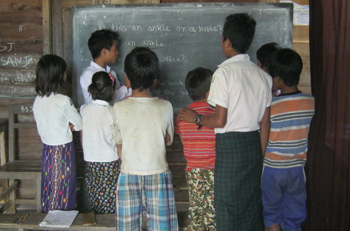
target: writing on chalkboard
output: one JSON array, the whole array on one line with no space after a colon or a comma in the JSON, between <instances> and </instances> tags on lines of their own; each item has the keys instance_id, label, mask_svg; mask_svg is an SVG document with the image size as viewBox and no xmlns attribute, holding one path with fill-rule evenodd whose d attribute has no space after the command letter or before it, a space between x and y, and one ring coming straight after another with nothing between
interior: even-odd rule
<instances>
[{"instance_id":1,"label":"writing on chalkboard","mask_svg":"<svg viewBox=\"0 0 350 231\"><path fill-rule=\"evenodd\" d=\"M16 74L0 73L0 82L4 82L21 83L30 83L34 82L35 78L35 73L33 72L29 72L29 71L25 73L16 71L18 72L14 73Z\"/></svg>"},{"instance_id":2,"label":"writing on chalkboard","mask_svg":"<svg viewBox=\"0 0 350 231\"><path fill-rule=\"evenodd\" d=\"M28 106L30 105L26 106L22 105L20 109L20 113L24 113L33 112L33 106Z\"/></svg>"},{"instance_id":3,"label":"writing on chalkboard","mask_svg":"<svg viewBox=\"0 0 350 231\"><path fill-rule=\"evenodd\" d=\"M0 52L4 52L5 51L7 52L12 51L13 45L16 43L10 42L6 42L8 43L0 44Z\"/></svg>"},{"instance_id":4,"label":"writing on chalkboard","mask_svg":"<svg viewBox=\"0 0 350 231\"><path fill-rule=\"evenodd\" d=\"M79 106L84 103L79 82L79 77L85 68L89 66L91 59L91 55L87 47L87 40L94 31L101 29L109 29L118 32L120 39L118 48L119 52L119 59L116 64L111 66L123 83L125 76L123 67L125 57L135 46L144 46L152 48L159 57L161 73L158 86L152 90L152 94L170 101L176 111L191 103L184 84L187 73L197 67L205 67L215 71L218 65L226 59L221 48L223 26L226 16L235 13L248 13L256 19L257 25L254 39L248 53L253 61L256 61L255 54L256 50L262 45L269 42L276 42L285 47L292 47L292 33L293 29L292 18L293 4L239 3L205 3L201 4L189 3L174 4L125 5L91 6L76 6L72 7L73 17L73 34L74 74L73 79L75 79L73 97L74 102Z\"/></svg>"},{"instance_id":5,"label":"writing on chalkboard","mask_svg":"<svg viewBox=\"0 0 350 231\"><path fill-rule=\"evenodd\" d=\"M8 95L25 96L32 96L35 94L35 90L34 87L30 87L24 86L25 87L15 86L0 86L0 94L3 95Z\"/></svg>"},{"instance_id":6,"label":"writing on chalkboard","mask_svg":"<svg viewBox=\"0 0 350 231\"><path fill-rule=\"evenodd\" d=\"M27 67L32 64L36 64L39 60L37 55L27 55L21 56L15 55L13 56L1 57L0 62L0 66L6 66L19 67L23 68Z\"/></svg>"}]
</instances>

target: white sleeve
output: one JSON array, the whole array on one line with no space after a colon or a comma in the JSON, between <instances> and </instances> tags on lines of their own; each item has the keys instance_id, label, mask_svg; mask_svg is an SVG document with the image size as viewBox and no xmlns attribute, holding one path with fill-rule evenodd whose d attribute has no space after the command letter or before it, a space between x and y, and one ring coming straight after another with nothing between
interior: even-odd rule
<instances>
[{"instance_id":1,"label":"white sleeve","mask_svg":"<svg viewBox=\"0 0 350 231\"><path fill-rule=\"evenodd\" d=\"M124 100L127 96L131 95L131 87L130 90L125 87L127 86L122 85L120 88L115 91L115 95L114 102L116 102Z\"/></svg>"},{"instance_id":2,"label":"white sleeve","mask_svg":"<svg viewBox=\"0 0 350 231\"><path fill-rule=\"evenodd\" d=\"M68 96L64 103L63 108L63 112L70 123L74 125L74 129L75 131L79 131L82 130L82 119L80 115L74 105L72 101Z\"/></svg>"},{"instance_id":3,"label":"white sleeve","mask_svg":"<svg viewBox=\"0 0 350 231\"><path fill-rule=\"evenodd\" d=\"M226 72L224 69L220 68L218 69L217 69L213 75L211 83L209 95L207 101L209 104L215 107L217 105L221 106L225 108L228 108L229 93L225 77L226 76L225 72Z\"/></svg>"},{"instance_id":4,"label":"white sleeve","mask_svg":"<svg viewBox=\"0 0 350 231\"><path fill-rule=\"evenodd\" d=\"M84 99L84 103L87 104L89 104L92 100L90 93L88 91L88 86L91 84L92 74L90 71L87 70L83 72L83 73L80 77L80 84Z\"/></svg>"},{"instance_id":5,"label":"white sleeve","mask_svg":"<svg viewBox=\"0 0 350 231\"><path fill-rule=\"evenodd\" d=\"M110 72L114 78L115 80L115 95L113 100L112 101L112 105L116 102L118 102L124 100L127 96L131 95L132 91L131 88L127 89L123 84L122 86L118 78L116 73L112 70Z\"/></svg>"}]
</instances>

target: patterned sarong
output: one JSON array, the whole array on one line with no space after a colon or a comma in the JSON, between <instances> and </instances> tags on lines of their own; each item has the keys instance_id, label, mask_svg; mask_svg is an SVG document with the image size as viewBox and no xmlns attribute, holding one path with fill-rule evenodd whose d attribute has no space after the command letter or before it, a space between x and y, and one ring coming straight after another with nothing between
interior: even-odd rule
<instances>
[{"instance_id":1,"label":"patterned sarong","mask_svg":"<svg viewBox=\"0 0 350 231\"><path fill-rule=\"evenodd\" d=\"M231 132L220 134L216 134L216 152L215 175L215 190L214 196L217 221L217 230L224 231L259 231L263 230L262 208L261 188L260 188L262 168L262 152L259 131L253 132Z\"/></svg>"},{"instance_id":2,"label":"patterned sarong","mask_svg":"<svg viewBox=\"0 0 350 231\"><path fill-rule=\"evenodd\" d=\"M189 200L190 204L189 209L189 214L190 223L188 226L187 231L195 231L199 229L209 230L211 231L216 230L216 222L214 204L214 169L206 169L194 168L187 172L186 171L186 176L187 182L189 189Z\"/></svg>"},{"instance_id":3,"label":"patterned sarong","mask_svg":"<svg viewBox=\"0 0 350 231\"><path fill-rule=\"evenodd\" d=\"M85 180L87 186L88 194L88 199L90 207L94 210L94 212L99 214L108 213L115 213L116 199L116 191L117 183L120 171L120 166L121 162L118 158L118 160L110 162L87 162L87 171L86 175Z\"/></svg>"},{"instance_id":4,"label":"patterned sarong","mask_svg":"<svg viewBox=\"0 0 350 231\"><path fill-rule=\"evenodd\" d=\"M42 155L42 165L41 200L42 207L41 211L46 213L50 210L72 210L76 209L76 169L75 152L74 143L71 142L66 144L54 146L44 144Z\"/></svg>"},{"instance_id":5,"label":"patterned sarong","mask_svg":"<svg viewBox=\"0 0 350 231\"><path fill-rule=\"evenodd\" d=\"M165 171L167 172L153 175L132 175L121 173L118 180L117 189L116 222L116 230L125 231L141 231L142 215L143 210L147 213L149 222L149 231L178 231L178 222L176 208L172 182L172 176L170 171Z\"/></svg>"}]
</instances>

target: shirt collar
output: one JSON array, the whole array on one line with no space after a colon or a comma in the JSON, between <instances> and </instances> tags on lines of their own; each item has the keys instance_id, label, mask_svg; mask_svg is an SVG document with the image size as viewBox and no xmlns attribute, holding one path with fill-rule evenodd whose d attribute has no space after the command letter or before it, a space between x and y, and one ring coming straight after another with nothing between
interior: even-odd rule
<instances>
[{"instance_id":1,"label":"shirt collar","mask_svg":"<svg viewBox=\"0 0 350 231\"><path fill-rule=\"evenodd\" d=\"M205 107L210 107L210 105L208 103L204 102L194 102L190 104L189 107L189 108L194 109L192 108Z\"/></svg>"},{"instance_id":2,"label":"shirt collar","mask_svg":"<svg viewBox=\"0 0 350 231\"><path fill-rule=\"evenodd\" d=\"M108 74L111 70L111 69L107 64L106 68L107 69L105 69L93 61L90 62L90 66L91 66L96 69L100 71L106 71Z\"/></svg>"},{"instance_id":3,"label":"shirt collar","mask_svg":"<svg viewBox=\"0 0 350 231\"><path fill-rule=\"evenodd\" d=\"M219 65L218 65L219 67L233 62L242 61L250 61L250 58L248 54L238 54L240 55L236 55L226 60Z\"/></svg>"},{"instance_id":4,"label":"shirt collar","mask_svg":"<svg viewBox=\"0 0 350 231\"><path fill-rule=\"evenodd\" d=\"M109 106L111 105L107 102L102 100L94 100L90 103L101 106Z\"/></svg>"}]
</instances>

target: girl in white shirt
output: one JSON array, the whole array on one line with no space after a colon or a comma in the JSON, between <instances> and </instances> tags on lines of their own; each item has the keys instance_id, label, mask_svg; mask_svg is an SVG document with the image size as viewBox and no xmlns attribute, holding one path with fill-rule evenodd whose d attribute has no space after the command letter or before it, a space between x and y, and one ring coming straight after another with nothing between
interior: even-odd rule
<instances>
[{"instance_id":1,"label":"girl in white shirt","mask_svg":"<svg viewBox=\"0 0 350 231\"><path fill-rule=\"evenodd\" d=\"M33 105L33 110L38 132L43 143L42 160L42 172L41 195L42 212L47 212L54 209L63 210L71 210L76 209L76 172L75 151L72 134L72 131L78 131L82 129L82 120L71 99L67 96L63 94L64 90L64 84L66 80L66 63L61 57L54 55L45 55L39 60L36 70L35 89L37 96Z\"/></svg>"},{"instance_id":2,"label":"girl in white shirt","mask_svg":"<svg viewBox=\"0 0 350 231\"><path fill-rule=\"evenodd\" d=\"M101 71L95 73L92 78L92 82L88 89L93 101L88 104L83 105L80 110L83 121L83 130L81 133L84 155L84 159L87 163L87 172L85 177L85 181L87 186L89 204L95 213L115 213L116 201L116 186L120 170L121 162L117 153L116 143L112 138L113 125L112 108L108 102L112 100L114 96L114 84L108 73Z\"/></svg>"}]
</instances>

